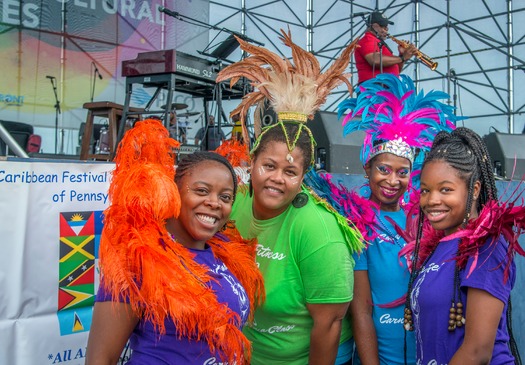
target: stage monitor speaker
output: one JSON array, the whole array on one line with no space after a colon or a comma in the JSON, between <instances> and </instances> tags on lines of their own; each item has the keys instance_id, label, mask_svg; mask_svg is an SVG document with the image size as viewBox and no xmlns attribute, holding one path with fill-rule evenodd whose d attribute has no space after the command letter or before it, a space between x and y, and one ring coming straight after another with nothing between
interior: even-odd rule
<instances>
[{"instance_id":1,"label":"stage monitor speaker","mask_svg":"<svg viewBox=\"0 0 525 365\"><path fill-rule=\"evenodd\" d=\"M493 132L483 137L489 151L494 169L494 173L499 176L506 179L520 180L525 174L525 134L510 134Z\"/></svg>"},{"instance_id":2,"label":"stage monitor speaker","mask_svg":"<svg viewBox=\"0 0 525 365\"><path fill-rule=\"evenodd\" d=\"M337 117L337 113L321 111L316 113L313 121L309 121L308 124L317 143L315 150L315 160L317 168L332 173L363 174L364 172L360 159L360 152L365 135L362 131L355 132L343 137L343 127Z\"/></svg>"}]
</instances>

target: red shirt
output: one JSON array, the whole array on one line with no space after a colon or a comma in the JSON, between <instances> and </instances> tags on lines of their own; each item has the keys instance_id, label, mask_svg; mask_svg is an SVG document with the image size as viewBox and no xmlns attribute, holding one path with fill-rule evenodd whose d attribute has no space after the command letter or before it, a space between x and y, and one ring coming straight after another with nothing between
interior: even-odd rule
<instances>
[{"instance_id":1,"label":"red shirt","mask_svg":"<svg viewBox=\"0 0 525 365\"><path fill-rule=\"evenodd\" d=\"M365 55L377 52L379 52L379 44L380 40L371 32L367 31L358 43L359 47L355 50L354 54L358 76L359 83L372 78L381 73L381 68L378 66L371 66L365 58ZM399 76L400 72L399 64L386 67L383 67L383 73L390 73ZM393 56L392 52L386 46L382 46L382 54L386 56Z\"/></svg>"}]
</instances>

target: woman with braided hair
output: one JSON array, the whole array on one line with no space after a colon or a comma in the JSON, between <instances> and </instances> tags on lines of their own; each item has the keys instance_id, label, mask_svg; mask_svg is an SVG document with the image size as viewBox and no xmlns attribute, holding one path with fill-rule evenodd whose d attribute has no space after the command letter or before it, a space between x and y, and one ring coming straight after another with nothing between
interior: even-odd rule
<instances>
[{"instance_id":1,"label":"woman with braided hair","mask_svg":"<svg viewBox=\"0 0 525 365\"><path fill-rule=\"evenodd\" d=\"M450 133L441 132L436 136L431 150L426 157L421 174L420 214L414 251L413 268L410 280L405 313L405 329L415 330L417 361L422 364L491 364L495 365L520 363L517 349L512 336L510 316L510 293L515 281L514 253L525 254L517 241L525 226L525 208L515 204L517 198L508 203L498 202L490 156L484 143L478 135L469 129L461 127Z\"/></svg>"},{"instance_id":2,"label":"woman with braided hair","mask_svg":"<svg viewBox=\"0 0 525 365\"><path fill-rule=\"evenodd\" d=\"M315 181L316 192L325 197L351 222L357 226L370 244L359 255L355 254L354 283L354 298L350 305L350 311L355 347L353 365L415 365L415 338L410 332L407 337L403 327L403 317L406 289L410 275L405 258L397 256L409 240L397 232L405 228L407 217L413 215L411 209L417 205L418 198L414 191L418 188L419 174L424 155L430 149L433 139L438 132L451 130L457 118L453 113L453 108L439 101L449 96L441 91L416 92L414 82L406 74L399 77L389 74L382 74L361 84L357 98L347 99L339 105L339 116L350 110L343 120L345 135L357 131L366 132L361 151L361 158L366 180L359 194L344 187L333 183L328 175L321 175L320 179L310 174L306 177Z\"/></svg>"}]
</instances>

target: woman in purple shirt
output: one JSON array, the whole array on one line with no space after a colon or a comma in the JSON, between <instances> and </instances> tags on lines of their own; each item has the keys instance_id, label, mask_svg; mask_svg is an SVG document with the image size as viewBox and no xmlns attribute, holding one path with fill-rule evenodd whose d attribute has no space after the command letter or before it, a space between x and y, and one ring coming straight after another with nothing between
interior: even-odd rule
<instances>
[{"instance_id":1,"label":"woman in purple shirt","mask_svg":"<svg viewBox=\"0 0 525 365\"><path fill-rule=\"evenodd\" d=\"M414 254L416 267L411 276L404 323L407 330L415 329L417 358L417 364L515 364L517 349L510 330L510 293L515 281L515 266L511 256L518 246L517 235L509 234L517 216L523 216L525 207L498 202L496 188L491 163L487 149L480 137L469 129L460 127L450 133L441 132L436 136L431 150L426 157L421 174L420 216ZM519 223L518 231L523 228L523 223Z\"/></svg>"},{"instance_id":2,"label":"woman in purple shirt","mask_svg":"<svg viewBox=\"0 0 525 365\"><path fill-rule=\"evenodd\" d=\"M236 192L237 182L233 168L222 156L209 152L198 152L188 156L180 162L174 179L173 141L169 138L167 130L157 121L150 120L138 123L124 138L116 160L116 167L110 189L111 205L105 213L105 223L100 250L100 265L103 276L94 308L93 321L87 347L86 364L116 364L128 339L132 351L128 364L240 364L249 359L250 345L241 330L263 289L261 276L255 264L255 246L240 240L237 232L227 224Z\"/></svg>"}]
</instances>

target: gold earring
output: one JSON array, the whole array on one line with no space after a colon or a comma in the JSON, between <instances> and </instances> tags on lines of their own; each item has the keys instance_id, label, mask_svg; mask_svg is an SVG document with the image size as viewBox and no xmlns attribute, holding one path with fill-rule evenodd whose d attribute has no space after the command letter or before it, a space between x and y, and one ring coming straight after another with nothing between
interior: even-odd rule
<instances>
[{"instance_id":1,"label":"gold earring","mask_svg":"<svg viewBox=\"0 0 525 365\"><path fill-rule=\"evenodd\" d=\"M369 179L369 176L365 174L364 177L365 179Z\"/></svg>"}]
</instances>

